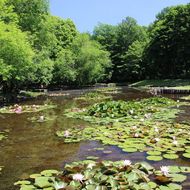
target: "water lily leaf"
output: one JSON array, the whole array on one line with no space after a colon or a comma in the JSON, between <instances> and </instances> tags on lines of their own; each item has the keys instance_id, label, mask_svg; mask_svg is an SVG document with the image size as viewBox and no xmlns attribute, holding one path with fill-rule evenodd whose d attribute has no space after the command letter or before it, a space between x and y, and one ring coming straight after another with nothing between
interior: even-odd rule
<instances>
[{"instance_id":1,"label":"water lily leaf","mask_svg":"<svg viewBox=\"0 0 190 190\"><path fill-rule=\"evenodd\" d=\"M182 155L186 158L190 158L190 153L185 153Z\"/></svg>"},{"instance_id":2,"label":"water lily leaf","mask_svg":"<svg viewBox=\"0 0 190 190\"><path fill-rule=\"evenodd\" d=\"M151 189L155 189L157 186L157 184L153 182L148 182L148 184Z\"/></svg>"},{"instance_id":3,"label":"water lily leaf","mask_svg":"<svg viewBox=\"0 0 190 190\"><path fill-rule=\"evenodd\" d=\"M21 190L35 190L36 188L32 185L22 185L20 189Z\"/></svg>"},{"instance_id":4,"label":"water lily leaf","mask_svg":"<svg viewBox=\"0 0 190 190\"><path fill-rule=\"evenodd\" d=\"M158 156L162 154L161 153L160 151L148 151L147 154L152 155L153 155L157 156L158 154Z\"/></svg>"},{"instance_id":5,"label":"water lily leaf","mask_svg":"<svg viewBox=\"0 0 190 190\"><path fill-rule=\"evenodd\" d=\"M187 176L180 174L170 174L170 177L172 177L172 181L175 182L182 182L186 180Z\"/></svg>"},{"instance_id":6,"label":"water lily leaf","mask_svg":"<svg viewBox=\"0 0 190 190\"><path fill-rule=\"evenodd\" d=\"M43 176L35 178L35 185L41 188L51 187L52 183L51 181L50 183L51 178L49 177L44 177Z\"/></svg>"},{"instance_id":7,"label":"water lily leaf","mask_svg":"<svg viewBox=\"0 0 190 190\"><path fill-rule=\"evenodd\" d=\"M96 185L87 185L86 188L86 190L96 190Z\"/></svg>"},{"instance_id":8,"label":"water lily leaf","mask_svg":"<svg viewBox=\"0 0 190 190\"><path fill-rule=\"evenodd\" d=\"M53 174L57 174L60 173L56 170L45 170L40 173L40 174L48 177L49 176L50 178Z\"/></svg>"},{"instance_id":9,"label":"water lily leaf","mask_svg":"<svg viewBox=\"0 0 190 190\"><path fill-rule=\"evenodd\" d=\"M132 148L128 147L130 148L124 148L123 151L126 152L132 153L133 152L137 152L137 149L136 148Z\"/></svg>"},{"instance_id":10,"label":"water lily leaf","mask_svg":"<svg viewBox=\"0 0 190 190\"><path fill-rule=\"evenodd\" d=\"M182 186L178 184L174 183L171 183L167 186L172 190L182 190Z\"/></svg>"},{"instance_id":11,"label":"water lily leaf","mask_svg":"<svg viewBox=\"0 0 190 190\"><path fill-rule=\"evenodd\" d=\"M30 177L32 179L34 179L41 176L41 174L31 174Z\"/></svg>"},{"instance_id":12,"label":"water lily leaf","mask_svg":"<svg viewBox=\"0 0 190 190\"><path fill-rule=\"evenodd\" d=\"M190 167L180 167L181 172L184 173L190 173Z\"/></svg>"},{"instance_id":13,"label":"water lily leaf","mask_svg":"<svg viewBox=\"0 0 190 190\"><path fill-rule=\"evenodd\" d=\"M180 157L176 154L163 154L163 157L167 159L176 159Z\"/></svg>"},{"instance_id":14,"label":"water lily leaf","mask_svg":"<svg viewBox=\"0 0 190 190\"><path fill-rule=\"evenodd\" d=\"M96 160L100 158L98 157L93 156L90 156L86 157L86 159L91 160Z\"/></svg>"},{"instance_id":15,"label":"water lily leaf","mask_svg":"<svg viewBox=\"0 0 190 190\"><path fill-rule=\"evenodd\" d=\"M159 189L162 190L171 190L169 187L161 185L160 187L159 185Z\"/></svg>"},{"instance_id":16,"label":"water lily leaf","mask_svg":"<svg viewBox=\"0 0 190 190\"><path fill-rule=\"evenodd\" d=\"M14 185L30 185L31 183L31 182L27 180L22 180L24 181L19 181L14 183Z\"/></svg>"},{"instance_id":17,"label":"water lily leaf","mask_svg":"<svg viewBox=\"0 0 190 190\"><path fill-rule=\"evenodd\" d=\"M161 161L163 159L162 156L147 156L147 158L146 156L147 160L156 161Z\"/></svg>"},{"instance_id":18,"label":"water lily leaf","mask_svg":"<svg viewBox=\"0 0 190 190\"><path fill-rule=\"evenodd\" d=\"M169 166L169 172L172 173L180 173L181 172L181 168L180 168L177 166Z\"/></svg>"}]
</instances>

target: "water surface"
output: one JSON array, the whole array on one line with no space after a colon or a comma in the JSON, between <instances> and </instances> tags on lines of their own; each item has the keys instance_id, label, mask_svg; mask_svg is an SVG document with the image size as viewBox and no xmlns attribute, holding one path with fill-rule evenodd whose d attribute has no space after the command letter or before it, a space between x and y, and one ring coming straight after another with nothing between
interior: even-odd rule
<instances>
[{"instance_id":1,"label":"water surface","mask_svg":"<svg viewBox=\"0 0 190 190\"><path fill-rule=\"evenodd\" d=\"M76 90L72 91L69 91L70 96L61 96L51 97L39 100L35 100L22 103L23 104L43 104L48 101L58 106L54 109L48 110L40 113L12 114L0 114L0 130L4 130L9 129L8 138L0 143L0 165L4 166L0 179L0 190L15 190L13 183L19 179L27 178L30 174L39 172L45 169L59 169L63 168L65 163L86 159L87 156L95 156L99 157L99 160L112 160L114 161L124 159L129 159L135 162L142 161L146 161L145 153L135 153L129 154L122 152L122 150L114 146L103 146L99 141L87 141L79 143L66 144L60 139L55 136L56 130L63 129L68 129L74 126L89 126L89 123L79 120L66 118L64 115L64 109L77 105L73 98L85 92L84 90ZM143 91L126 88L128 87L123 87L121 93L114 95L114 99L130 100L144 98L152 95ZM190 166L189 160L180 158L180 159L174 161L164 160L157 163L149 162L157 167L163 165L173 165ZM33 123L27 119L35 115L35 116L46 115L52 118L52 121L41 123ZM190 108L186 106L185 113L178 118L179 121L186 120L190 120ZM103 151L93 149L95 148L99 148L102 147L107 150L112 152L109 154L103 153ZM184 184L186 189L190 189L190 186L187 180ZM176 99L180 97L175 95L168 95L172 98ZM84 104L79 105L84 107Z\"/></svg>"}]
</instances>

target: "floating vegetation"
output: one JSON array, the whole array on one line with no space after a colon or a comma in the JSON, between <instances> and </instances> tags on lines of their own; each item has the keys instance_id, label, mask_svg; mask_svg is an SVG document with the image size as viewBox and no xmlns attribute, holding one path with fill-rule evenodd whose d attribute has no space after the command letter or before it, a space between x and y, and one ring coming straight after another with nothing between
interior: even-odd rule
<instances>
[{"instance_id":1,"label":"floating vegetation","mask_svg":"<svg viewBox=\"0 0 190 190\"><path fill-rule=\"evenodd\" d=\"M14 113L19 114L23 113L38 112L48 109L51 109L56 107L56 105L49 104L39 105L21 105L15 104L15 105L7 107L4 107L0 109L0 113L10 113L8 114Z\"/></svg>"},{"instance_id":2,"label":"floating vegetation","mask_svg":"<svg viewBox=\"0 0 190 190\"><path fill-rule=\"evenodd\" d=\"M4 131L0 131L0 141L1 141L7 138L7 134L9 131L10 130L6 130Z\"/></svg>"},{"instance_id":3,"label":"floating vegetation","mask_svg":"<svg viewBox=\"0 0 190 190\"><path fill-rule=\"evenodd\" d=\"M121 88L120 87L116 87L112 86L113 87L109 86L111 87L106 87L100 88L95 91L106 94L116 94L120 92Z\"/></svg>"},{"instance_id":4,"label":"floating vegetation","mask_svg":"<svg viewBox=\"0 0 190 190\"><path fill-rule=\"evenodd\" d=\"M88 101L93 101L97 102L99 101L108 100L112 99L112 96L103 94L95 91L96 92L89 92L79 97L75 98L76 100L85 101L90 102Z\"/></svg>"},{"instance_id":5,"label":"floating vegetation","mask_svg":"<svg viewBox=\"0 0 190 190\"><path fill-rule=\"evenodd\" d=\"M158 97L152 97L154 98L145 99L136 102L132 101L127 102L121 101L110 101L96 104L85 109L74 108L72 111L66 114L70 117L74 117L86 120L100 125L92 127L82 128L72 128L68 131L69 135L65 135L65 131L56 131L57 136L63 138L65 143L74 143L86 140L98 140L107 145L114 145L119 147L125 152L131 153L136 152L147 152L147 160L155 161L159 161L163 159L177 159L179 153L183 153L183 157L190 158L190 141L189 136L190 132L189 125L181 124L174 124L173 120L179 112L181 110L172 108L172 107L182 105L183 103L166 98Z\"/></svg>"},{"instance_id":6,"label":"floating vegetation","mask_svg":"<svg viewBox=\"0 0 190 190\"><path fill-rule=\"evenodd\" d=\"M3 168L3 166L0 166L0 175L1 173L1 172Z\"/></svg>"},{"instance_id":7,"label":"floating vegetation","mask_svg":"<svg viewBox=\"0 0 190 190\"><path fill-rule=\"evenodd\" d=\"M132 190L179 190L183 189L182 184L187 178L186 174L190 173L190 167L165 166L161 166L158 170L153 167L145 162L133 164L130 160L119 161L113 162L109 161L97 162L89 160L84 160L86 161L74 162L70 164L66 164L62 172L55 170L47 170L43 171L39 174L32 174L29 179L16 182L14 185L20 187L20 190L37 190L35 189L54 190L64 189L67 190L100 190L98 189L107 190L123 190L127 189Z\"/></svg>"},{"instance_id":8,"label":"floating vegetation","mask_svg":"<svg viewBox=\"0 0 190 190\"><path fill-rule=\"evenodd\" d=\"M121 101L109 101L105 102L97 103L92 106L88 107L84 109L75 108L67 110L65 115L68 117L81 119L94 123L106 124L115 122L120 121L120 122L139 121L144 122L144 120L163 120L169 120L175 118L177 113L179 113L180 109L171 109L171 107L179 107L179 105L183 105L183 103L181 102L176 102L173 100L167 98L157 97L152 97L154 98L145 99L138 101L127 101L129 102Z\"/></svg>"},{"instance_id":9,"label":"floating vegetation","mask_svg":"<svg viewBox=\"0 0 190 190\"><path fill-rule=\"evenodd\" d=\"M179 99L186 100L190 100L190 95L188 96L184 96Z\"/></svg>"},{"instance_id":10,"label":"floating vegetation","mask_svg":"<svg viewBox=\"0 0 190 190\"><path fill-rule=\"evenodd\" d=\"M119 147L125 152L131 153L136 152L147 152L147 159L153 161L159 161L163 159L177 159L179 153L183 153L183 157L190 158L190 141L189 136L190 132L189 125L181 124L174 124L159 122L155 123L151 122L139 123L128 123L124 124L119 122L112 125L104 126L100 126L81 128L73 128L69 130L67 136L65 131L57 131L57 136L64 139L64 143L74 143L87 140L97 140L101 141L104 145L114 145Z\"/></svg>"},{"instance_id":11,"label":"floating vegetation","mask_svg":"<svg viewBox=\"0 0 190 190\"><path fill-rule=\"evenodd\" d=\"M38 116L35 116L27 119L32 122L42 123L54 120L54 119L57 117L53 115L51 116L42 115Z\"/></svg>"}]
</instances>

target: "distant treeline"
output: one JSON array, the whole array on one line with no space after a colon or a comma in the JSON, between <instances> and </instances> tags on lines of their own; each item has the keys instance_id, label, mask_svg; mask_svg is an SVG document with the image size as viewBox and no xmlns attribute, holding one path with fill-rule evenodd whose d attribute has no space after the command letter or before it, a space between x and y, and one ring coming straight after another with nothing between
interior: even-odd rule
<instances>
[{"instance_id":1,"label":"distant treeline","mask_svg":"<svg viewBox=\"0 0 190 190\"><path fill-rule=\"evenodd\" d=\"M78 32L72 20L59 18L50 14L48 0L0 0L0 87L5 92L15 91L21 88L26 88L29 86L42 86L73 85L77 86L109 81L116 82L121 82L134 81L147 78L189 78L190 74L190 4L167 8L157 15L156 21L148 27L139 26L135 19L128 17L116 26L101 24L95 27L93 34L83 33Z\"/></svg>"}]
</instances>

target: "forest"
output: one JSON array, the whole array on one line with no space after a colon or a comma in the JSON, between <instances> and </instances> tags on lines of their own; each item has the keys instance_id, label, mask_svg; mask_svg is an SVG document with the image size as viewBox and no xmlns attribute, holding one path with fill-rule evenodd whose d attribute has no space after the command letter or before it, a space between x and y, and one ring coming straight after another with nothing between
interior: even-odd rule
<instances>
[{"instance_id":1,"label":"forest","mask_svg":"<svg viewBox=\"0 0 190 190\"><path fill-rule=\"evenodd\" d=\"M148 26L140 26L134 18L128 17L124 18L121 22L116 25L112 25L100 23L95 27L93 33L80 33L71 19L65 19L51 15L48 0L10 0L0 0L0 87L4 93L32 87L43 87L64 85L71 86L79 86L90 85L99 82L115 82L120 83L135 82L144 79L177 79L175 78L188 79L190 75L190 4L168 7L157 14L155 21Z\"/></svg>"},{"instance_id":2,"label":"forest","mask_svg":"<svg viewBox=\"0 0 190 190\"><path fill-rule=\"evenodd\" d=\"M80 32L73 21L52 15L50 3L48 0L0 0L0 190L190 190L190 184L190 24L190 4L179 5L167 7L157 14L155 21L147 26L141 26L134 18L127 16L114 25L100 23L95 26L92 32ZM59 3L79 3L84 8L83 0L61 0L55 4L56 10L54 14L58 14ZM112 1L114 7L122 2L124 8L130 4L134 6L133 12L137 11L135 1L123 1ZM150 7L151 12L158 5L162 4L163 0L159 0ZM72 6L69 10L69 14L75 14L74 5L80 10L76 4L68 4ZM99 1L93 1L99 9ZM138 15L145 16L142 9ZM92 15L100 14L94 11ZM103 7L107 8L106 2Z\"/></svg>"}]
</instances>

